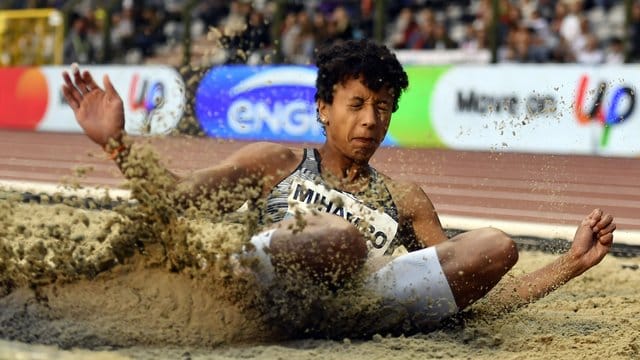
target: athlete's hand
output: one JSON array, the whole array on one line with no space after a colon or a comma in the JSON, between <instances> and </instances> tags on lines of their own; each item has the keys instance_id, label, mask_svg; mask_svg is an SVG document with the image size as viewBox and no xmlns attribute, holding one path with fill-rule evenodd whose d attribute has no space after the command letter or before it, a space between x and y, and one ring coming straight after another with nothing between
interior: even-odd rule
<instances>
[{"instance_id":1,"label":"athlete's hand","mask_svg":"<svg viewBox=\"0 0 640 360\"><path fill-rule=\"evenodd\" d=\"M65 83L62 87L64 97L73 110L77 121L89 138L104 148L111 140L120 141L124 127L124 110L122 100L106 74L103 79L104 90L99 87L88 71L81 72L76 65L72 65L73 81L68 72L62 72Z\"/></svg>"},{"instance_id":2,"label":"athlete's hand","mask_svg":"<svg viewBox=\"0 0 640 360\"><path fill-rule=\"evenodd\" d=\"M617 226L613 221L613 216L606 213L599 209L595 209L588 216L584 218L577 230L571 247L567 254L574 263L577 272L576 276L596 265L600 262L609 251L613 242L613 233Z\"/></svg>"}]
</instances>

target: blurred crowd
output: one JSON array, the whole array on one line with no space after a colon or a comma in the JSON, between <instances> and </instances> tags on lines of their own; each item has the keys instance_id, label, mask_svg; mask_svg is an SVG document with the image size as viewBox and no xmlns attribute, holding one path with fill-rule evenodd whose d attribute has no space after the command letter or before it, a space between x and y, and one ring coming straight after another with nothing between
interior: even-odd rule
<instances>
[{"instance_id":1,"label":"blurred crowd","mask_svg":"<svg viewBox=\"0 0 640 360\"><path fill-rule=\"evenodd\" d=\"M184 25L186 0L122 0L109 13L101 6L109 1L81 0L74 5L64 46L64 62L94 63L104 59L121 63L139 63L153 57L161 58L175 52L188 32L195 42L204 39L213 40L218 44L215 62L222 63L248 62L253 64L276 61L305 64L313 62L316 49L326 43L349 39L370 38L374 37L375 0L329 1L318 0L302 1L237 0L233 1L208 0L198 1L189 13L190 25ZM628 49L631 61L640 60L640 1L633 0L630 29L625 28L626 13L623 0L498 0L496 32L491 28L494 10L491 0L403 0L386 2L385 42L393 48L421 50L440 49L461 49L470 50L489 49L491 34L497 34L499 62L541 63L552 62L574 62L586 64L623 63ZM63 7L66 2L59 0L32 0L28 1L5 1L3 8ZM110 16L111 26L110 37L103 37L105 16ZM103 54L104 41L110 41L109 54ZM284 10L276 6L285 3ZM630 39L626 44L625 35Z\"/></svg>"}]
</instances>

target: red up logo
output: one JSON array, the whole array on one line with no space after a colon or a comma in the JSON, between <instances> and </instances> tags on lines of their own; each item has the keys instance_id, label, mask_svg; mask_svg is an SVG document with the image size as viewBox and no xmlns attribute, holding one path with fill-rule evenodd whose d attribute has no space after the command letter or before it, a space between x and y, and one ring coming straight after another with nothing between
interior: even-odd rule
<instances>
[{"instance_id":1,"label":"red up logo","mask_svg":"<svg viewBox=\"0 0 640 360\"><path fill-rule=\"evenodd\" d=\"M595 92L596 96L588 111L585 111L585 98L588 91L588 77L584 75L580 78L575 105L575 114L580 124L587 124L592 121L598 121L603 127L603 133L599 144L604 148L608 143L609 133L612 126L619 124L627 120L634 111L635 103L635 93L633 89L627 86L623 86L614 88L613 93L608 104L604 103L608 85L604 82L600 82ZM622 107L626 101L627 105Z\"/></svg>"},{"instance_id":2,"label":"red up logo","mask_svg":"<svg viewBox=\"0 0 640 360\"><path fill-rule=\"evenodd\" d=\"M161 108L165 100L165 94L164 85L159 82L151 82L145 79L140 81L140 75L136 74L132 77L132 82L129 91L129 100L130 106L132 111L143 110L148 114L157 109Z\"/></svg>"}]
</instances>

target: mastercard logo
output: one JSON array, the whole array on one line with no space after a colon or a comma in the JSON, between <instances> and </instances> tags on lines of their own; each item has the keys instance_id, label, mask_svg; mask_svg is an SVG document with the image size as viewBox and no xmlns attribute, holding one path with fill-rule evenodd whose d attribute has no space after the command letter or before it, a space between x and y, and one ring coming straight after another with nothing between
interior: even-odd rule
<instances>
[{"instance_id":1,"label":"mastercard logo","mask_svg":"<svg viewBox=\"0 0 640 360\"><path fill-rule=\"evenodd\" d=\"M16 129L35 130L44 117L47 107L49 99L47 81L45 76L38 68L7 68L5 69L0 69L0 127Z\"/></svg>"}]
</instances>

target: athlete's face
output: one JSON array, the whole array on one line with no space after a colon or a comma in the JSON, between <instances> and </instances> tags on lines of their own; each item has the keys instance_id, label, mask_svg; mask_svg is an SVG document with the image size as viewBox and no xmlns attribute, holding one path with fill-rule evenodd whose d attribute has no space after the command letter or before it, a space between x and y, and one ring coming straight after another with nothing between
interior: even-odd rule
<instances>
[{"instance_id":1,"label":"athlete's face","mask_svg":"<svg viewBox=\"0 0 640 360\"><path fill-rule=\"evenodd\" d=\"M350 79L343 83L338 83L334 89L333 103L329 104L320 100L318 104L321 119L325 125L327 140L327 145L339 151L345 156L358 162L367 162L377 149L387 133L392 113L394 98L388 87L384 87L378 91L373 91L368 88L358 79Z\"/></svg>"}]
</instances>

